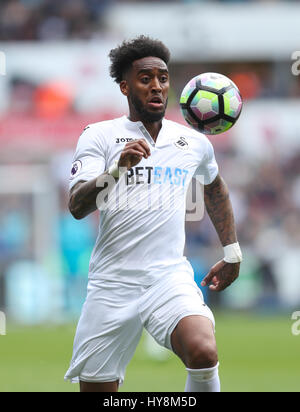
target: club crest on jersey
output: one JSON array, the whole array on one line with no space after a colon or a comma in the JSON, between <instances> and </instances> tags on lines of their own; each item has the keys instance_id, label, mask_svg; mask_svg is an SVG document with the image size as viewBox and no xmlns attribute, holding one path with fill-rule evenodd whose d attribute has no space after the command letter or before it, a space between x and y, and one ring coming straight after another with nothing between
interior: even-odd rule
<instances>
[{"instance_id":1,"label":"club crest on jersey","mask_svg":"<svg viewBox=\"0 0 300 412\"><path fill-rule=\"evenodd\" d=\"M188 143L185 138L186 137L180 137L179 139L174 142L174 145L178 148L183 150L187 150L188 148Z\"/></svg>"},{"instance_id":2,"label":"club crest on jersey","mask_svg":"<svg viewBox=\"0 0 300 412\"><path fill-rule=\"evenodd\" d=\"M75 161L72 165L71 171L71 175L70 177L71 179L75 177L79 172L81 170L82 164L80 160Z\"/></svg>"}]
</instances>

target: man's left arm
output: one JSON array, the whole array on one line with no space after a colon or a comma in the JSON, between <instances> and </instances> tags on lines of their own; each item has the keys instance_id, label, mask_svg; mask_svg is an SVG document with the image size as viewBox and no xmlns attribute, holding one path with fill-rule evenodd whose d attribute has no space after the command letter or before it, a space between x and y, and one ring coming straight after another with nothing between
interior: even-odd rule
<instances>
[{"instance_id":1,"label":"man's left arm","mask_svg":"<svg viewBox=\"0 0 300 412\"><path fill-rule=\"evenodd\" d=\"M228 189L226 184L220 175L217 175L214 181L210 184L204 186L204 201L209 216L216 230L225 252L225 258L214 265L202 281L201 285L204 286L210 284L209 288L214 291L222 291L227 287L239 276L240 262L242 258L237 239L234 217Z\"/></svg>"}]
</instances>

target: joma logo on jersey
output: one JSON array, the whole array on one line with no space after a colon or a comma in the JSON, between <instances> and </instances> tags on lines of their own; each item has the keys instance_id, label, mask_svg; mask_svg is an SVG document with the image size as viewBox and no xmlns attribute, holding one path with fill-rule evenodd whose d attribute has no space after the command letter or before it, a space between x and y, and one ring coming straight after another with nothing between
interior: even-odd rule
<instances>
[{"instance_id":1,"label":"joma logo on jersey","mask_svg":"<svg viewBox=\"0 0 300 412\"><path fill-rule=\"evenodd\" d=\"M116 143L125 143L135 140L132 138L116 138Z\"/></svg>"},{"instance_id":2,"label":"joma logo on jersey","mask_svg":"<svg viewBox=\"0 0 300 412\"><path fill-rule=\"evenodd\" d=\"M188 148L188 144L185 138L184 137L180 137L175 143L174 141L174 145L178 148L184 150L186 150Z\"/></svg>"}]
</instances>

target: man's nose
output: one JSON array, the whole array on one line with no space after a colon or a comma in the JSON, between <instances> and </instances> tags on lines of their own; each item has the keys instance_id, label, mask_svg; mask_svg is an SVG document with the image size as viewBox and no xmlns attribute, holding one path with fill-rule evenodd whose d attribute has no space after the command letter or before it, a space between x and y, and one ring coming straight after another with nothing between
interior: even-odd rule
<instances>
[{"instance_id":1,"label":"man's nose","mask_svg":"<svg viewBox=\"0 0 300 412\"><path fill-rule=\"evenodd\" d=\"M152 91L161 91L162 89L161 84L158 78L156 77L154 77L152 82L151 87Z\"/></svg>"}]
</instances>

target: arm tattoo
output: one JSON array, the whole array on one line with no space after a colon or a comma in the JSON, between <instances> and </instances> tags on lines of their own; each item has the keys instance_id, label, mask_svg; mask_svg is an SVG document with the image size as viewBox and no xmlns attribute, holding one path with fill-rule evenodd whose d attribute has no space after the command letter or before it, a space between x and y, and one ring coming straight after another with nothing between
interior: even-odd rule
<instances>
[{"instance_id":1,"label":"arm tattoo","mask_svg":"<svg viewBox=\"0 0 300 412\"><path fill-rule=\"evenodd\" d=\"M231 202L229 196L229 192L226 184L219 174L211 184L204 186L204 199L207 211L212 222L216 230L220 240L223 246L237 242L237 238L233 213Z\"/></svg>"}]
</instances>

